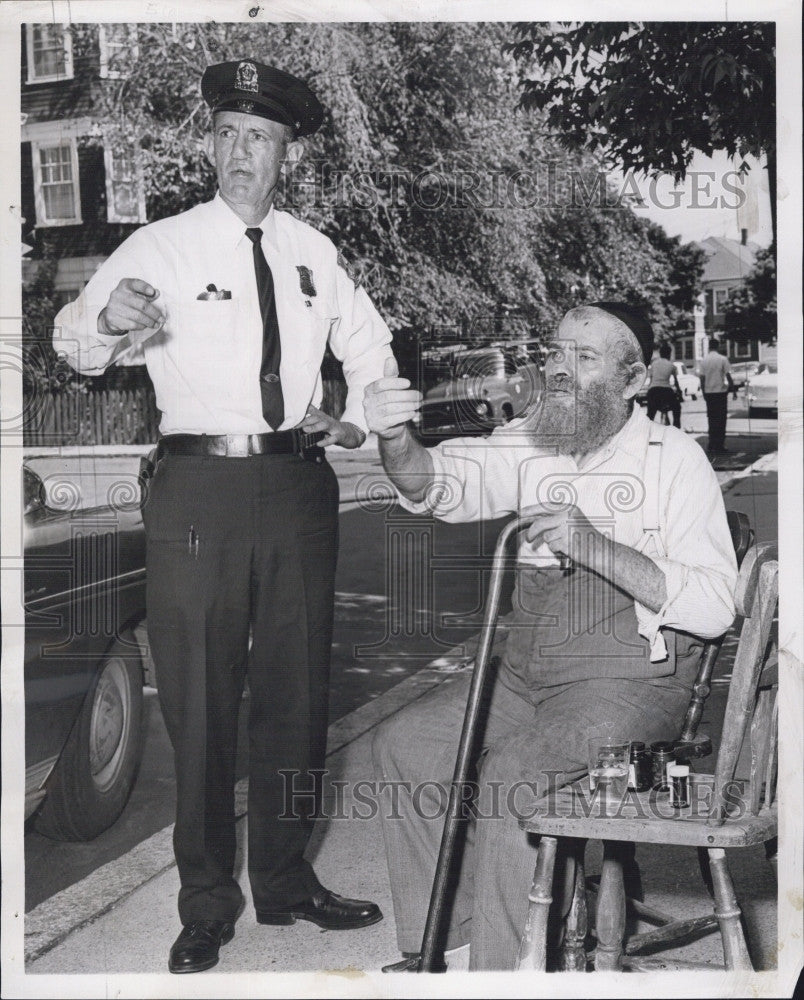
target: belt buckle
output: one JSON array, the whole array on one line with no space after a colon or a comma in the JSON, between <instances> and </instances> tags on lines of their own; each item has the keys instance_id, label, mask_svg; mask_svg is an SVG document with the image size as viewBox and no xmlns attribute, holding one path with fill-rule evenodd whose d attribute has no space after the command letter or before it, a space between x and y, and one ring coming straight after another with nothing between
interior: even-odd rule
<instances>
[{"instance_id":1,"label":"belt buckle","mask_svg":"<svg viewBox=\"0 0 804 1000\"><path fill-rule=\"evenodd\" d=\"M252 454L250 445L251 441L249 435L226 435L226 453L227 457L248 457Z\"/></svg>"}]
</instances>

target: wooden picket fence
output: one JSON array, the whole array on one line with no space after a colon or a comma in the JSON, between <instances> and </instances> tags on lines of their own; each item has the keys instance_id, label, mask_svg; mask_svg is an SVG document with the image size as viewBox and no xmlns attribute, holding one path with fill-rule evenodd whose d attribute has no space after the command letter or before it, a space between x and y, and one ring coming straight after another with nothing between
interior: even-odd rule
<instances>
[{"instance_id":1,"label":"wooden picket fence","mask_svg":"<svg viewBox=\"0 0 804 1000\"><path fill-rule=\"evenodd\" d=\"M160 417L152 388L144 385L126 389L109 388L84 392L50 392L34 395L26 399L23 427L24 446L109 445L146 444L156 442ZM325 378L323 382L324 394L322 409L326 412L338 416L342 413L345 400L345 383L338 379Z\"/></svg>"},{"instance_id":2,"label":"wooden picket fence","mask_svg":"<svg viewBox=\"0 0 804 1000\"><path fill-rule=\"evenodd\" d=\"M156 440L160 416L156 406L153 390L148 385L125 389L110 388L85 392L51 392L31 397L26 402L23 438L25 446L44 446L132 444L148 444Z\"/></svg>"}]
</instances>

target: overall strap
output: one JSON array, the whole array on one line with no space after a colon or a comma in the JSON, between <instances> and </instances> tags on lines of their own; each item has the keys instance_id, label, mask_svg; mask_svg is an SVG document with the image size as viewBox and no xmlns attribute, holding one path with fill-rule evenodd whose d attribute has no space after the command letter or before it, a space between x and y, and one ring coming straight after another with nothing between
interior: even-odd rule
<instances>
[{"instance_id":1,"label":"overall strap","mask_svg":"<svg viewBox=\"0 0 804 1000\"><path fill-rule=\"evenodd\" d=\"M652 539L658 556L663 558L666 554L660 531L660 481L662 448L665 430L664 425L651 422L649 442L644 467L644 477L645 499L643 505L643 535L636 548L640 552L644 551L648 541Z\"/></svg>"}]
</instances>

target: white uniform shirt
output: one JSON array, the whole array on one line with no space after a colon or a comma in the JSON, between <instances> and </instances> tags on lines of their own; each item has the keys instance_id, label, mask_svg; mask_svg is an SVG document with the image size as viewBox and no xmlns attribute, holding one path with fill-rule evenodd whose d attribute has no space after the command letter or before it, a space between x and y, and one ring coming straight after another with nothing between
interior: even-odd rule
<instances>
[{"instance_id":1,"label":"white uniform shirt","mask_svg":"<svg viewBox=\"0 0 804 1000\"><path fill-rule=\"evenodd\" d=\"M657 614L635 602L639 631L651 644L653 661L666 656L659 628L668 627L706 638L718 637L731 625L735 614L733 596L737 575L736 559L717 478L702 449L677 428L664 428L659 481L659 524L663 553L645 533L644 508L646 489L652 488L644 471L651 425L638 405L621 430L579 468L573 456L548 454L529 445L518 420L493 433L488 439L453 439L430 449L437 478L424 503L413 503L400 496L400 503L411 511L430 511L446 521L457 522L496 518L536 503L559 501L574 503L597 529L619 543L644 551L665 574L668 600ZM535 551L523 536L518 555L519 562L535 565L557 565L557 559L544 544Z\"/></svg>"},{"instance_id":2,"label":"white uniform shirt","mask_svg":"<svg viewBox=\"0 0 804 1000\"><path fill-rule=\"evenodd\" d=\"M263 333L251 242L245 235L246 226L217 194L212 201L138 229L103 263L77 300L61 309L55 320L54 347L79 373L100 375L112 361L146 364L154 386L162 433L221 434L270 432L271 428L263 418L259 379ZM320 368L327 341L342 365L349 390L342 419L366 430L362 401L365 386L382 376L385 358L391 357L391 334L366 294L338 263L338 251L327 237L289 214L271 209L262 224L262 248L272 272L281 345L280 375L285 409L281 430L294 427L304 418L309 404L319 405L323 396ZM122 278L141 278L161 292L154 304L167 315L163 329L109 337L98 332L97 317ZM198 300L209 284L232 292L229 300ZM311 294L298 268L308 268L315 294Z\"/></svg>"}]
</instances>

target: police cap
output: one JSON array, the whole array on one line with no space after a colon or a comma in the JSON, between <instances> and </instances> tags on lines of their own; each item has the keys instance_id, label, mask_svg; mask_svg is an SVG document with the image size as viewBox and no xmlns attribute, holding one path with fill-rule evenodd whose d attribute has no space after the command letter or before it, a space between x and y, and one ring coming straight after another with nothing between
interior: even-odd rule
<instances>
[{"instance_id":1,"label":"police cap","mask_svg":"<svg viewBox=\"0 0 804 1000\"><path fill-rule=\"evenodd\" d=\"M201 81L202 96L213 112L227 110L256 115L291 126L297 137L313 134L323 122L324 110L316 96L304 82L293 75L250 59L219 63L207 67Z\"/></svg>"}]
</instances>

